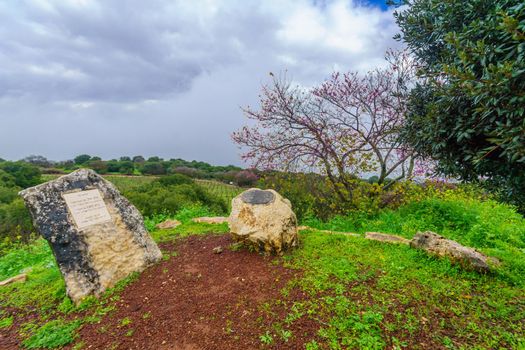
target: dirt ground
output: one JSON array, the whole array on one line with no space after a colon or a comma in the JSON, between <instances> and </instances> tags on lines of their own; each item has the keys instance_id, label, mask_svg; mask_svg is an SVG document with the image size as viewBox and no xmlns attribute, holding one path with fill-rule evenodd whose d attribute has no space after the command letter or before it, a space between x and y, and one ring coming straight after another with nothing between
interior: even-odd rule
<instances>
[{"instance_id":1,"label":"dirt ground","mask_svg":"<svg viewBox=\"0 0 525 350\"><path fill-rule=\"evenodd\" d=\"M162 251L176 251L177 255L147 270L122 293L116 310L107 315L100 324L87 324L80 331L80 341L84 342L84 349L182 349L186 350L201 349L258 349L263 347L259 337L270 329L272 321L284 315L269 315L260 308L267 301L281 298L280 290L297 272L272 263L272 259L245 250L235 251L228 249L231 243L227 235L207 235L203 236L192 236L174 243L161 245ZM302 339L315 337L316 326L307 324L297 324L293 334L298 335L284 343L273 343L274 348L291 349L303 348ZM214 253L213 248L220 246L224 249L221 254Z\"/></svg>"},{"instance_id":2,"label":"dirt ground","mask_svg":"<svg viewBox=\"0 0 525 350\"><path fill-rule=\"evenodd\" d=\"M305 349L305 343L314 339L319 343L323 343L316 332L325 320L302 316L286 327L291 335L286 341L276 334L273 324L283 321L290 311L290 306L296 301L300 302L312 298L303 294L300 288L292 288L286 298L280 291L290 281L300 276L301 271L286 268L275 258L267 257L245 250L233 250L229 248L232 243L229 235L210 235L192 236L160 245L161 249L172 257L148 269L122 291L113 311L105 315L99 323L85 324L80 328L78 338L65 349L85 349L104 350L108 349L173 350L215 349L219 350L278 349ZM405 342L408 349L444 349L443 344L432 335L439 333L443 336L454 337L453 332L439 329L438 320L453 318L451 314L440 314L435 310L435 317L429 318L415 334L405 331L393 333L382 326L382 331L388 340L386 348L394 348L393 337ZM39 318L37 310L28 310L21 316L16 318L14 326L0 331L0 350L19 349L21 339L18 333L22 324ZM367 292L347 296L357 303L373 304L373 286L377 279L372 278L361 282L370 287ZM409 308L418 308L418 300L413 300L406 304L396 304L396 310L403 314ZM260 338L269 331L274 334L271 344L264 344ZM214 248L220 246L224 250L219 254L214 253ZM394 322L390 313L385 316L386 321ZM16 310L6 310L10 314L16 314ZM72 318L86 316L82 315L71 315Z\"/></svg>"}]
</instances>

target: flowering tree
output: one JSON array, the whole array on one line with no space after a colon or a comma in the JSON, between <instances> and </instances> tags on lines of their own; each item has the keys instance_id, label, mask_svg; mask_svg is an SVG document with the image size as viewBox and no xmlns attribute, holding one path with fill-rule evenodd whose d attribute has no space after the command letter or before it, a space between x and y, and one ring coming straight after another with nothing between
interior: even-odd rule
<instances>
[{"instance_id":1,"label":"flowering tree","mask_svg":"<svg viewBox=\"0 0 525 350\"><path fill-rule=\"evenodd\" d=\"M387 67L374 70L363 75L356 72L335 73L320 85L311 89L294 86L284 77L276 77L272 74L272 84L263 86L260 102L260 109L247 108L243 110L246 116L254 121L253 125L244 127L232 135L233 140L244 149L243 159L250 161L254 167L264 169L301 170L305 168L323 172L327 177L340 197L344 200L352 188L358 174L375 172L378 177L378 183L387 186L396 181L411 176L415 162L414 153L402 145L399 132L404 121L409 90L413 84L415 68L408 54L403 51L389 51L386 56ZM387 183L387 176L395 180Z\"/></svg>"}]
</instances>

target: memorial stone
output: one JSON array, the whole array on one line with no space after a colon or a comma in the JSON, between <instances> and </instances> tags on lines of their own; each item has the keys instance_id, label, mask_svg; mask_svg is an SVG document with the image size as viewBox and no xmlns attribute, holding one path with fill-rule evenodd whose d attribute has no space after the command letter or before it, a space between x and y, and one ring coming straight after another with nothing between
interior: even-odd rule
<instances>
[{"instance_id":1,"label":"memorial stone","mask_svg":"<svg viewBox=\"0 0 525 350\"><path fill-rule=\"evenodd\" d=\"M161 252L146 230L140 213L112 184L90 169L80 169L70 174L20 192L30 212L36 229L49 243L65 281L68 296L76 302L89 295L98 295L132 273L141 271L160 260L162 256Z\"/></svg>"},{"instance_id":2,"label":"memorial stone","mask_svg":"<svg viewBox=\"0 0 525 350\"><path fill-rule=\"evenodd\" d=\"M298 245L297 225L297 220L289 200L281 196L276 192L272 190L262 190L254 188L242 193L232 200L232 210L228 222L233 238L246 244L253 246L256 250L267 253L281 254L285 251Z\"/></svg>"}]
</instances>

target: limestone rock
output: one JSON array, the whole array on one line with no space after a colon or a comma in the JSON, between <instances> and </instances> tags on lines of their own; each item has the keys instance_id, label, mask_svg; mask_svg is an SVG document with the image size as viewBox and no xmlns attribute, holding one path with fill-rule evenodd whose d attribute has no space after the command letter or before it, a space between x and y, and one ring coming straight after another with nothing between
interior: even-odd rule
<instances>
[{"instance_id":1,"label":"limestone rock","mask_svg":"<svg viewBox=\"0 0 525 350\"><path fill-rule=\"evenodd\" d=\"M386 234L377 232L366 232L365 235L365 239L374 240L384 242L394 243L407 244L407 246L410 242L411 241L407 239L399 236Z\"/></svg>"},{"instance_id":2,"label":"limestone rock","mask_svg":"<svg viewBox=\"0 0 525 350\"><path fill-rule=\"evenodd\" d=\"M67 293L73 301L77 302L87 295L98 295L133 272L140 271L163 258L161 252L146 230L141 214L127 199L123 197L113 185L91 170L81 169L70 174L20 192L30 212L37 231L49 242L66 284Z\"/></svg>"},{"instance_id":3,"label":"limestone rock","mask_svg":"<svg viewBox=\"0 0 525 350\"><path fill-rule=\"evenodd\" d=\"M289 248L297 246L298 241L297 228L297 220L292 208L290 201L284 198L273 190L261 190L253 188L240 194L232 200L232 210L228 220L231 233L236 240L244 242L253 246L259 251L280 254Z\"/></svg>"},{"instance_id":4,"label":"limestone rock","mask_svg":"<svg viewBox=\"0 0 525 350\"><path fill-rule=\"evenodd\" d=\"M356 233L350 232L335 231L329 230L316 230L316 232L324 233L326 234L341 235L353 237L362 237L362 235Z\"/></svg>"},{"instance_id":5,"label":"limestone rock","mask_svg":"<svg viewBox=\"0 0 525 350\"><path fill-rule=\"evenodd\" d=\"M497 259L488 257L472 248L463 246L455 241L445 238L431 231L421 233L419 231L410 242L411 247L424 250L430 254L441 257L448 257L453 261L460 264L466 268L469 269L484 273L489 272L491 268L489 262L493 265L500 263Z\"/></svg>"},{"instance_id":6,"label":"limestone rock","mask_svg":"<svg viewBox=\"0 0 525 350\"><path fill-rule=\"evenodd\" d=\"M174 220L168 219L156 225L156 228L161 229L168 229L175 228L180 225L181 225L181 222L177 220Z\"/></svg>"},{"instance_id":7,"label":"limestone rock","mask_svg":"<svg viewBox=\"0 0 525 350\"><path fill-rule=\"evenodd\" d=\"M4 286L15 282L25 282L27 279L27 274L25 273L23 273L18 275L7 279L0 282L0 286Z\"/></svg>"},{"instance_id":8,"label":"limestone rock","mask_svg":"<svg viewBox=\"0 0 525 350\"><path fill-rule=\"evenodd\" d=\"M228 218L224 217L200 217L196 218L193 218L192 221L196 223L202 223L219 224L223 223L228 222Z\"/></svg>"}]
</instances>

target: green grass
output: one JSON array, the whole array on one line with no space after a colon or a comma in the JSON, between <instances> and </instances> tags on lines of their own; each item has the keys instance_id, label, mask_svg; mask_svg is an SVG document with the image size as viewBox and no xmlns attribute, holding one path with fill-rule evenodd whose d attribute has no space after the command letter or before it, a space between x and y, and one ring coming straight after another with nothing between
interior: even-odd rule
<instances>
[{"instance_id":1,"label":"green grass","mask_svg":"<svg viewBox=\"0 0 525 350\"><path fill-rule=\"evenodd\" d=\"M13 324L13 320L14 320L13 316L8 316L10 317L6 317L0 318L0 329L3 328L9 328Z\"/></svg>"},{"instance_id":2,"label":"green grass","mask_svg":"<svg viewBox=\"0 0 525 350\"><path fill-rule=\"evenodd\" d=\"M150 232L155 241L159 242L171 240L177 237L185 237L194 234L219 233L224 233L228 232L228 226L226 223L218 224L196 223L191 221L193 218L207 216L215 216L215 214L205 207L197 205L181 209L177 214L172 216L163 214L155 215L152 217L145 217L145 226ZM155 228L157 224L169 219L178 219L183 224L173 229L169 229L159 230Z\"/></svg>"},{"instance_id":3,"label":"green grass","mask_svg":"<svg viewBox=\"0 0 525 350\"><path fill-rule=\"evenodd\" d=\"M76 337L76 330L81 326L81 322L77 320L72 322L66 322L62 320L53 320L46 323L34 331L31 336L23 341L24 348L31 349L47 348L51 349L66 345L73 341Z\"/></svg>"},{"instance_id":4,"label":"green grass","mask_svg":"<svg viewBox=\"0 0 525 350\"><path fill-rule=\"evenodd\" d=\"M408 238L412 238L416 232L430 230L468 246L473 247L488 255L493 256L501 260L505 266L497 272L513 283L525 286L525 219L510 206L491 200L478 200L453 191L449 191L406 205L396 210L386 210L373 217L362 217L359 213L346 217L337 217L326 224L315 219L305 219L305 224L315 228L357 233L370 232L381 232L399 235Z\"/></svg>"},{"instance_id":5,"label":"green grass","mask_svg":"<svg viewBox=\"0 0 525 350\"><path fill-rule=\"evenodd\" d=\"M274 308L286 307L287 317L273 324L273 332L289 328L304 317L319 324L318 336L323 340L323 348L336 349L352 348L373 349L406 345L410 348L434 348L447 345L452 337L451 349L522 348L525 344L525 288L515 285L498 275L483 275L462 270L445 259L436 259L403 245L393 245L342 235L328 235L313 230L301 235L301 247L283 258L285 265L303 270L306 274L291 283L285 291L283 301L276 302ZM294 302L286 302L286 296L294 287L303 290L309 297L305 300ZM426 346L420 346L418 338L421 330L430 335Z\"/></svg>"},{"instance_id":6,"label":"green grass","mask_svg":"<svg viewBox=\"0 0 525 350\"><path fill-rule=\"evenodd\" d=\"M22 245L17 249L13 249L0 258L0 280L3 280L21 273L26 269L31 267L36 268L45 266L54 262L51 251L47 242L43 239L39 239L30 245Z\"/></svg>"}]
</instances>

